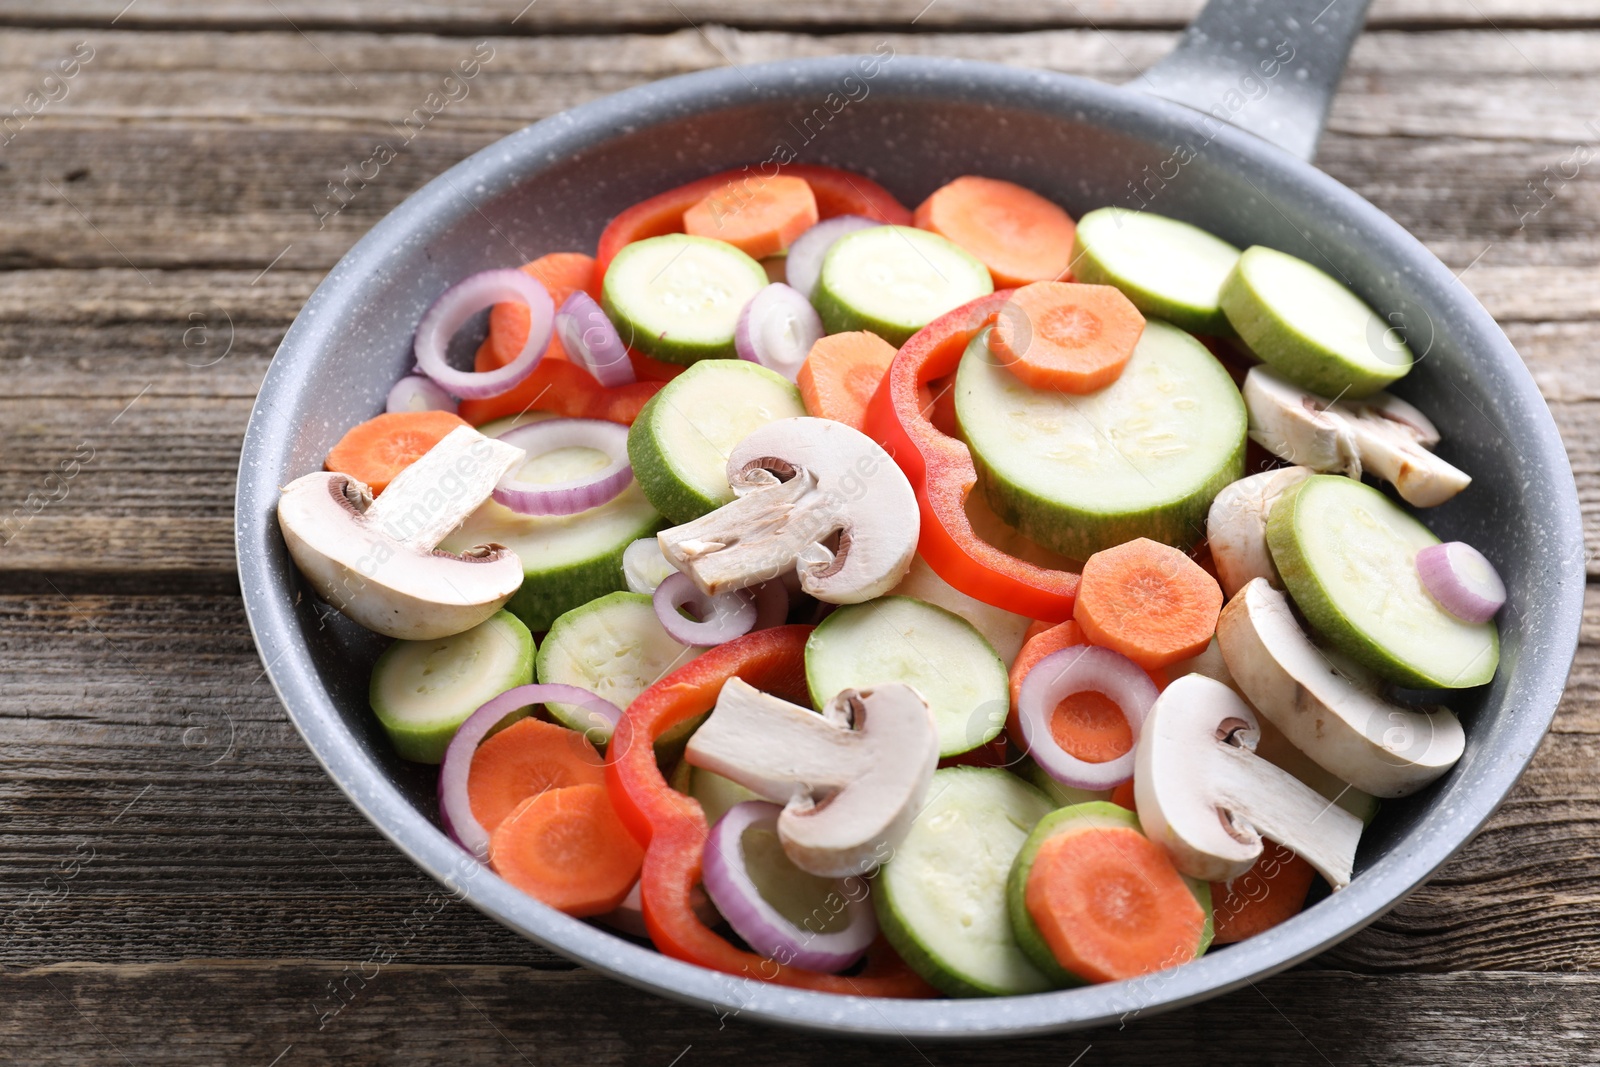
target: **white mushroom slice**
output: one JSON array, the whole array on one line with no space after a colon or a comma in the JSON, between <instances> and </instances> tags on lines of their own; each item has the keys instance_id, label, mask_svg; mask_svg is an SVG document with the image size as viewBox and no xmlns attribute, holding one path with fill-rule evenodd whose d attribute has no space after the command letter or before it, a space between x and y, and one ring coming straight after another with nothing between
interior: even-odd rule
<instances>
[{"instance_id":1,"label":"white mushroom slice","mask_svg":"<svg viewBox=\"0 0 1600 1067\"><path fill-rule=\"evenodd\" d=\"M497 481L526 457L522 449L490 439L465 426L453 430L426 454L404 469L375 501L367 485L338 472L317 472L301 477L282 489L277 511L280 527L293 560L320 596L354 621L376 632L401 639L426 640L460 633L491 617L521 585L524 570L516 555L499 544L480 545L457 556L435 550L438 543L489 497Z\"/></svg>"},{"instance_id":2,"label":"white mushroom slice","mask_svg":"<svg viewBox=\"0 0 1600 1067\"><path fill-rule=\"evenodd\" d=\"M1439 441L1438 432L1430 421L1411 405L1395 397L1381 393L1355 402L1341 402L1333 405L1331 411L1344 417L1354 436L1362 465L1366 471L1393 484L1403 499L1417 507L1436 506L1458 494L1470 484L1471 477L1427 449Z\"/></svg>"},{"instance_id":3,"label":"white mushroom slice","mask_svg":"<svg viewBox=\"0 0 1600 1067\"><path fill-rule=\"evenodd\" d=\"M1280 588L1282 584L1267 543L1266 526L1273 506L1284 493L1314 473L1308 466L1294 466L1266 471L1237 481L1224 488L1213 500L1207 519L1207 540L1223 591L1230 598L1253 578L1261 577Z\"/></svg>"},{"instance_id":4,"label":"white mushroom slice","mask_svg":"<svg viewBox=\"0 0 1600 1067\"><path fill-rule=\"evenodd\" d=\"M1303 856L1337 891L1349 883L1362 822L1254 752L1259 729L1253 710L1228 686L1199 674L1189 674L1168 685L1147 715L1136 746L1135 795L1138 816L1146 835L1166 848L1180 872L1205 881L1228 881L1245 873L1260 856L1264 836Z\"/></svg>"},{"instance_id":5,"label":"white mushroom slice","mask_svg":"<svg viewBox=\"0 0 1600 1067\"><path fill-rule=\"evenodd\" d=\"M1411 795L1444 774L1462 756L1466 737L1458 719L1446 708L1427 710L1393 704L1379 695L1377 682L1355 665L1317 648L1298 624L1284 595L1259 580L1251 582L1226 606L1219 620L1217 638L1230 671L1245 696L1284 733L1289 742L1339 779L1380 798Z\"/></svg>"},{"instance_id":6,"label":"white mushroom slice","mask_svg":"<svg viewBox=\"0 0 1600 1067\"><path fill-rule=\"evenodd\" d=\"M1250 368L1241 391L1247 406L1250 437L1273 454L1291 463L1320 472L1342 472L1356 479L1361 475L1361 460L1353 431L1343 417L1326 411L1329 401L1303 391L1263 366Z\"/></svg>"},{"instance_id":7,"label":"white mushroom slice","mask_svg":"<svg viewBox=\"0 0 1600 1067\"><path fill-rule=\"evenodd\" d=\"M906 575L917 543L920 521L915 495L903 472L880 446L854 428L832 420L796 416L767 423L746 437L730 454L726 470L736 500L710 513L657 535L663 554L707 595L748 587L798 568L801 589L822 601L839 604L863 602L888 592Z\"/></svg>"},{"instance_id":8,"label":"white mushroom slice","mask_svg":"<svg viewBox=\"0 0 1600 1067\"><path fill-rule=\"evenodd\" d=\"M834 878L865 873L884 862L905 836L920 811L938 761L938 734L931 709L916 690L899 682L840 692L820 714L764 693L735 677L724 684L714 711L689 740L684 758L691 764L715 772L784 807L776 828L786 855L798 868L820 876Z\"/></svg>"}]
</instances>

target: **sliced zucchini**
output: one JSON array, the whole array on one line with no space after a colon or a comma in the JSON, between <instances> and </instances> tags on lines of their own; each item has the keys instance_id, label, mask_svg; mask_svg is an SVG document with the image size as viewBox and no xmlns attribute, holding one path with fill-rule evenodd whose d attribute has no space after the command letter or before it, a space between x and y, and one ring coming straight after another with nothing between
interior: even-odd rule
<instances>
[{"instance_id":1,"label":"sliced zucchini","mask_svg":"<svg viewBox=\"0 0 1600 1067\"><path fill-rule=\"evenodd\" d=\"M421 763L438 764L458 727L484 703L508 689L532 682L535 644L527 625L504 609L473 628L453 636L427 641L400 640L389 646L375 663L369 683L369 703L399 756Z\"/></svg>"},{"instance_id":2,"label":"sliced zucchini","mask_svg":"<svg viewBox=\"0 0 1600 1067\"><path fill-rule=\"evenodd\" d=\"M1110 207L1093 210L1079 219L1074 240L1073 275L1077 282L1117 286L1144 315L1163 319L1182 329L1201 334L1229 336L1233 331L1219 305L1221 287L1239 259L1241 250L1195 226L1146 211Z\"/></svg>"},{"instance_id":3,"label":"sliced zucchini","mask_svg":"<svg viewBox=\"0 0 1600 1067\"><path fill-rule=\"evenodd\" d=\"M739 360L714 360L697 364L667 383L642 409L629 431L628 450L636 479L653 506L674 524L682 524L709 512L734 499L725 471L728 455L736 445L757 428L775 420L806 415L798 387L775 372L756 363Z\"/></svg>"},{"instance_id":4,"label":"sliced zucchini","mask_svg":"<svg viewBox=\"0 0 1600 1067\"><path fill-rule=\"evenodd\" d=\"M1009 704L1009 682L1006 666L983 636L965 619L940 607L904 596L884 596L864 603L841 606L820 623L807 640L805 660L808 686L814 705L819 709L845 688L867 688L887 682L902 682L914 687L929 702L938 726L941 756L951 756L974 749L994 739L1004 727Z\"/></svg>"},{"instance_id":5,"label":"sliced zucchini","mask_svg":"<svg viewBox=\"0 0 1600 1067\"><path fill-rule=\"evenodd\" d=\"M994 290L988 269L972 255L942 236L913 227L881 226L855 231L837 239L825 256L813 299L828 334L860 330L872 331L897 347L939 316Z\"/></svg>"},{"instance_id":6,"label":"sliced zucchini","mask_svg":"<svg viewBox=\"0 0 1600 1067\"><path fill-rule=\"evenodd\" d=\"M1083 985L1085 980L1060 966L1026 907L1026 885L1037 853L1045 841L1053 837L1109 829L1129 829L1142 834L1142 829L1135 813L1109 802L1093 801L1056 809L1043 816L1033 828L1017 855L1008 878L1006 891L1009 917L1017 943L1035 967L1059 986ZM1214 934L1213 908L1209 883L1181 875L1206 916L1195 956L1201 955L1210 947Z\"/></svg>"},{"instance_id":7,"label":"sliced zucchini","mask_svg":"<svg viewBox=\"0 0 1600 1067\"><path fill-rule=\"evenodd\" d=\"M1493 678L1499 659L1498 635L1494 622L1468 623L1443 610L1426 590L1416 569L1416 553L1440 541L1421 523L1377 489L1348 477L1318 474L1298 484L1276 502L1267 525L1268 544L1288 592L1309 623L1329 644L1393 683L1416 688L1465 688L1485 684Z\"/></svg>"},{"instance_id":8,"label":"sliced zucchini","mask_svg":"<svg viewBox=\"0 0 1600 1067\"><path fill-rule=\"evenodd\" d=\"M1052 809L1045 795L1004 770L954 766L936 771L922 812L878 878L874 903L882 930L899 955L930 984L952 996L1025 994L1050 989L1052 982L1033 965L1016 942L1008 914L1007 883L1014 860L1035 824Z\"/></svg>"},{"instance_id":9,"label":"sliced zucchini","mask_svg":"<svg viewBox=\"0 0 1600 1067\"><path fill-rule=\"evenodd\" d=\"M1254 245L1243 253L1221 290L1221 305L1231 325L1253 353L1298 386L1327 397L1359 398L1382 389L1409 372L1414 358L1403 337L1345 285L1304 260L1269 248Z\"/></svg>"},{"instance_id":10,"label":"sliced zucchini","mask_svg":"<svg viewBox=\"0 0 1600 1067\"><path fill-rule=\"evenodd\" d=\"M700 647L685 646L674 640L660 623L649 596L619 591L602 596L567 612L555 620L537 654L536 666L539 682L572 685L595 694L624 710L650 685L706 650ZM568 727L585 732L592 742L602 746L610 740L611 725L575 706L553 703L546 705L554 718Z\"/></svg>"},{"instance_id":11,"label":"sliced zucchini","mask_svg":"<svg viewBox=\"0 0 1600 1067\"><path fill-rule=\"evenodd\" d=\"M734 358L736 324L745 304L769 282L763 265L729 243L701 237L672 233L627 244L606 269L601 305L626 345L657 359L686 365L706 358Z\"/></svg>"},{"instance_id":12,"label":"sliced zucchini","mask_svg":"<svg viewBox=\"0 0 1600 1067\"><path fill-rule=\"evenodd\" d=\"M1247 426L1245 405L1227 370L1190 334L1151 319L1119 380L1095 393L1080 395L1026 387L989 351L986 330L975 337L963 355L955 379L956 418L972 452L989 505L1005 521L1031 539L1076 560L1141 536L1184 548L1201 539L1210 502L1223 487L1242 476Z\"/></svg>"}]
</instances>

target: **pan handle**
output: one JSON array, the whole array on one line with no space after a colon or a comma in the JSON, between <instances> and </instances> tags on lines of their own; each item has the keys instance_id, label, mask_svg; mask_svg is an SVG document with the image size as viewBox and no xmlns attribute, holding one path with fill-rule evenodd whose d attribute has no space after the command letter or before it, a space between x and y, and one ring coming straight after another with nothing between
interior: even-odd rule
<instances>
[{"instance_id":1,"label":"pan handle","mask_svg":"<svg viewBox=\"0 0 1600 1067\"><path fill-rule=\"evenodd\" d=\"M1211 134L1224 123L1246 130L1303 159L1311 160L1354 40L1362 29L1369 0L1210 0L1182 36L1176 48L1128 87L1195 109L1205 116L1200 121Z\"/></svg>"}]
</instances>

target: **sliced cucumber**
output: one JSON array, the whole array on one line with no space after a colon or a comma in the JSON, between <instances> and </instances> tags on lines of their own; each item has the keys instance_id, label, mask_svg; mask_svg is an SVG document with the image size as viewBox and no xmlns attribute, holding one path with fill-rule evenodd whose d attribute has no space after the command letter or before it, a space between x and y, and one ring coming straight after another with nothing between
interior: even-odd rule
<instances>
[{"instance_id":1,"label":"sliced cucumber","mask_svg":"<svg viewBox=\"0 0 1600 1067\"><path fill-rule=\"evenodd\" d=\"M971 623L1001 658L1008 668L1021 650L1031 619L975 599L949 585L931 567L919 553L914 556L910 568L899 584L891 591L891 595L906 596L946 609Z\"/></svg>"},{"instance_id":2,"label":"sliced cucumber","mask_svg":"<svg viewBox=\"0 0 1600 1067\"><path fill-rule=\"evenodd\" d=\"M845 688L865 688L888 682L903 682L916 688L930 705L939 729L940 756L951 756L979 747L1000 734L1009 708L1009 683L1006 667L992 647L969 622L947 610L906 596L884 596L865 603L841 606L820 623L807 640L805 660L808 686L815 706L820 708Z\"/></svg>"},{"instance_id":3,"label":"sliced cucumber","mask_svg":"<svg viewBox=\"0 0 1600 1067\"><path fill-rule=\"evenodd\" d=\"M369 684L369 703L400 757L427 764L440 764L445 750L460 724L484 703L508 689L532 682L535 644L527 625L504 609L473 628L453 636L427 641L399 640L387 648L374 665Z\"/></svg>"},{"instance_id":4,"label":"sliced cucumber","mask_svg":"<svg viewBox=\"0 0 1600 1067\"><path fill-rule=\"evenodd\" d=\"M877 880L875 906L881 928L901 957L932 985L952 996L1023 994L1048 990L1052 982L1032 965L1015 940L1008 913L1007 882L1014 860L1035 824L1052 809L1045 795L1004 770L954 766L936 771L923 810Z\"/></svg>"},{"instance_id":5,"label":"sliced cucumber","mask_svg":"<svg viewBox=\"0 0 1600 1067\"><path fill-rule=\"evenodd\" d=\"M556 417L554 413L545 411L529 411L513 416L508 416L490 421L477 427L478 432L488 437L495 438L517 427L547 420Z\"/></svg>"},{"instance_id":6,"label":"sliced cucumber","mask_svg":"<svg viewBox=\"0 0 1600 1067\"><path fill-rule=\"evenodd\" d=\"M664 556L655 537L647 537L631 543L623 552L622 566L625 583L631 592L652 595L661 582L677 570Z\"/></svg>"},{"instance_id":7,"label":"sliced cucumber","mask_svg":"<svg viewBox=\"0 0 1600 1067\"><path fill-rule=\"evenodd\" d=\"M734 358L736 322L745 304L769 282L763 265L735 247L719 240L673 233L626 244L606 269L601 305L627 345L654 358L686 365L707 358Z\"/></svg>"},{"instance_id":8,"label":"sliced cucumber","mask_svg":"<svg viewBox=\"0 0 1600 1067\"><path fill-rule=\"evenodd\" d=\"M1090 791L1067 786L1053 779L1030 758L1025 758L1010 769L1046 794L1057 809L1094 802L1109 801L1112 791Z\"/></svg>"},{"instance_id":9,"label":"sliced cucumber","mask_svg":"<svg viewBox=\"0 0 1600 1067\"><path fill-rule=\"evenodd\" d=\"M1244 252L1223 286L1220 303L1231 325L1253 353L1298 386L1323 396L1357 398L1384 388L1410 371L1414 356L1402 337L1345 285L1304 260L1263 246L1253 246Z\"/></svg>"},{"instance_id":10,"label":"sliced cucumber","mask_svg":"<svg viewBox=\"0 0 1600 1067\"><path fill-rule=\"evenodd\" d=\"M691 767L686 791L701 804L708 825L715 824L728 809L741 802L762 799L759 795L728 778L702 768Z\"/></svg>"},{"instance_id":11,"label":"sliced cucumber","mask_svg":"<svg viewBox=\"0 0 1600 1067\"><path fill-rule=\"evenodd\" d=\"M860 330L870 330L897 347L938 316L993 291L993 282L986 267L968 252L942 236L912 227L882 226L855 231L838 239L827 252L812 299L829 334Z\"/></svg>"},{"instance_id":12,"label":"sliced cucumber","mask_svg":"<svg viewBox=\"0 0 1600 1067\"><path fill-rule=\"evenodd\" d=\"M628 592L613 592L570 610L555 620L538 652L536 665L539 682L572 685L595 694L624 710L651 684L706 650L700 647L685 646L674 640L660 624L649 596ZM610 741L611 727L574 705L552 703L547 706L553 717L565 725L584 732L598 746Z\"/></svg>"},{"instance_id":13,"label":"sliced cucumber","mask_svg":"<svg viewBox=\"0 0 1600 1067\"><path fill-rule=\"evenodd\" d=\"M1241 250L1195 226L1149 212L1110 207L1090 211L1077 223L1073 254L1073 276L1078 282L1116 286L1144 315L1163 319L1185 330L1203 334L1228 336L1233 331L1219 305L1221 287L1239 259Z\"/></svg>"},{"instance_id":14,"label":"sliced cucumber","mask_svg":"<svg viewBox=\"0 0 1600 1067\"><path fill-rule=\"evenodd\" d=\"M955 404L958 422L974 456L992 510L1026 536L1067 556L1082 560L1102 549L1142 536L1185 548L1202 537L1209 503L1223 487L1242 476L1247 426L1245 405L1227 370L1190 334L1151 319L1119 380L1097 392L1081 395L1028 388L989 351L986 330L975 337L962 357L956 377Z\"/></svg>"},{"instance_id":15,"label":"sliced cucumber","mask_svg":"<svg viewBox=\"0 0 1600 1067\"><path fill-rule=\"evenodd\" d=\"M1009 875L1006 888L1009 917L1015 939L1034 966L1060 986L1082 985L1085 980L1060 966L1026 907L1026 884L1039 848L1052 837L1111 829L1128 829L1143 834L1136 814L1110 802L1094 801L1056 809L1040 819L1017 854ZM1181 875L1206 916L1195 956L1203 954L1211 944L1214 934L1210 886L1206 882Z\"/></svg>"},{"instance_id":16,"label":"sliced cucumber","mask_svg":"<svg viewBox=\"0 0 1600 1067\"><path fill-rule=\"evenodd\" d=\"M490 541L507 546L518 554L525 572L524 583L506 606L535 632L547 630L558 616L591 600L624 587L620 559L628 543L653 534L661 525L660 515L651 506L636 483L604 505L568 516L528 516L488 500L440 545L454 553ZM558 480L553 469L584 458L572 455L589 449L565 449L536 458L523 468L524 479L535 464L548 462L548 480Z\"/></svg>"},{"instance_id":17,"label":"sliced cucumber","mask_svg":"<svg viewBox=\"0 0 1600 1067\"><path fill-rule=\"evenodd\" d=\"M1298 484L1276 502L1268 522L1268 544L1287 589L1300 611L1329 644L1394 683L1417 688L1463 688L1486 684L1494 675L1500 657L1495 623L1470 624L1444 611L1423 586L1414 561L1418 550L1440 542L1425 526L1375 488L1339 475L1317 475Z\"/></svg>"},{"instance_id":18,"label":"sliced cucumber","mask_svg":"<svg viewBox=\"0 0 1600 1067\"><path fill-rule=\"evenodd\" d=\"M744 437L770 421L806 415L798 387L775 372L756 363L739 360L717 360L701 362L673 379L645 404L629 431L628 450L634 473L650 502L673 523L682 524L707 513L734 499L725 471L728 454Z\"/></svg>"}]
</instances>

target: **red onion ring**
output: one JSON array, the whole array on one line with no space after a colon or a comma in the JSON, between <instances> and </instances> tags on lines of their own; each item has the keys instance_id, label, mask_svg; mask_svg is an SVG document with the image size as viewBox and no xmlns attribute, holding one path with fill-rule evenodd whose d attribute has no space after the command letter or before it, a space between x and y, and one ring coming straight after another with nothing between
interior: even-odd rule
<instances>
[{"instance_id":1,"label":"red onion ring","mask_svg":"<svg viewBox=\"0 0 1600 1067\"><path fill-rule=\"evenodd\" d=\"M451 394L464 399L485 399L506 392L528 377L542 358L550 340L554 307L548 292L537 280L517 269L496 269L475 273L444 292L424 314L415 333L414 352L419 369ZM454 369L445 361L449 339L477 312L501 302L526 304L531 314L528 338L519 354L509 364L492 371L477 373Z\"/></svg>"},{"instance_id":2,"label":"red onion ring","mask_svg":"<svg viewBox=\"0 0 1600 1067\"><path fill-rule=\"evenodd\" d=\"M1160 693L1155 684L1139 666L1120 654L1098 646L1084 645L1062 649L1040 660L1023 679L1018 698L1018 717L1026 751L1051 778L1073 788L1095 791L1110 789L1132 778L1136 747L1143 721ZM1083 691L1099 692L1118 706L1126 717L1135 743L1125 754L1107 762L1090 763L1068 753L1055 742L1050 721L1058 704L1067 697Z\"/></svg>"},{"instance_id":3,"label":"red onion ring","mask_svg":"<svg viewBox=\"0 0 1600 1067\"><path fill-rule=\"evenodd\" d=\"M793 924L763 898L749 874L742 835L754 826L775 831L781 806L763 801L746 801L731 807L711 829L702 856L702 881L710 898L735 932L759 954L802 969L825 973L840 971L859 959L877 936L878 928L864 878L843 879L835 883L837 899L844 900L849 922L845 929L824 933ZM859 900L852 895L847 884L853 881L859 888Z\"/></svg>"},{"instance_id":4,"label":"red onion ring","mask_svg":"<svg viewBox=\"0 0 1600 1067\"><path fill-rule=\"evenodd\" d=\"M500 435L499 440L524 449L530 458L566 447L585 447L604 453L611 463L593 475L561 482L543 484L520 481L515 470L502 478L493 491L493 498L507 508L528 515L570 515L604 504L619 495L634 478L627 452L628 427L598 419L550 419L517 427Z\"/></svg>"},{"instance_id":5,"label":"red onion ring","mask_svg":"<svg viewBox=\"0 0 1600 1067\"><path fill-rule=\"evenodd\" d=\"M785 274L788 284L808 299L812 297L822 269L822 264L827 252L838 239L857 230L885 225L882 221L855 215L840 215L818 222L799 237L790 245L785 261Z\"/></svg>"},{"instance_id":6,"label":"red onion ring","mask_svg":"<svg viewBox=\"0 0 1600 1067\"><path fill-rule=\"evenodd\" d=\"M554 318L554 328L564 350L571 359L583 367L603 386L610 387L636 382L636 375L625 345L614 326L594 299L581 290L575 290L563 303Z\"/></svg>"},{"instance_id":7,"label":"red onion ring","mask_svg":"<svg viewBox=\"0 0 1600 1067\"><path fill-rule=\"evenodd\" d=\"M784 283L772 283L761 290L743 307L736 326L735 347L740 358L766 367L794 381L812 346L825 332L819 314L802 293Z\"/></svg>"},{"instance_id":8,"label":"red onion ring","mask_svg":"<svg viewBox=\"0 0 1600 1067\"><path fill-rule=\"evenodd\" d=\"M459 406L457 400L431 379L421 375L410 375L400 379L391 389L387 396L385 409L387 413L414 412L436 410L455 413Z\"/></svg>"},{"instance_id":9,"label":"red onion ring","mask_svg":"<svg viewBox=\"0 0 1600 1067\"><path fill-rule=\"evenodd\" d=\"M551 702L577 705L604 719L609 728L614 728L623 713L614 704L582 689L565 684L529 684L512 688L487 701L461 724L447 748L440 768L438 791L440 816L446 833L480 861L487 861L489 834L472 813L467 787L472 758L483 739L510 714L528 705Z\"/></svg>"},{"instance_id":10,"label":"red onion ring","mask_svg":"<svg viewBox=\"0 0 1600 1067\"><path fill-rule=\"evenodd\" d=\"M653 606L658 619L673 639L685 645L696 646L715 646L743 635L752 629L758 614L754 595L745 590L732 591L709 597L702 593L685 574L680 572L668 576L653 593ZM687 618L678 610L685 606L691 606L699 617L698 621Z\"/></svg>"},{"instance_id":11,"label":"red onion ring","mask_svg":"<svg viewBox=\"0 0 1600 1067\"><path fill-rule=\"evenodd\" d=\"M1423 585L1445 611L1469 623L1482 623L1492 619L1506 601L1507 593L1503 582L1494 567L1478 550L1463 542L1448 542L1427 547L1417 553L1416 566Z\"/></svg>"}]
</instances>

